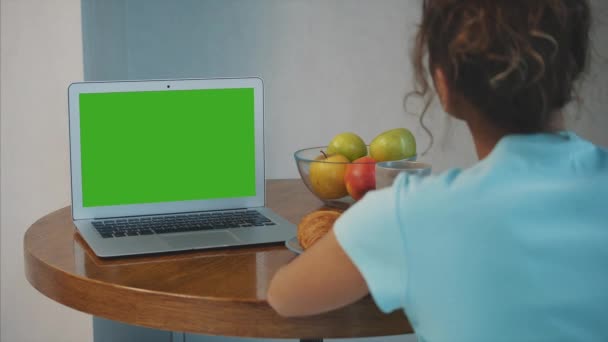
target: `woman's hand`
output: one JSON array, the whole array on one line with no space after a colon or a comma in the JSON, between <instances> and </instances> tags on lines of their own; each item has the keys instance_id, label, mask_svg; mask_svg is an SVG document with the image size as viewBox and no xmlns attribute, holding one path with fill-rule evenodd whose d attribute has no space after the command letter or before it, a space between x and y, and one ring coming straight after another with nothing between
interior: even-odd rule
<instances>
[{"instance_id":1,"label":"woman's hand","mask_svg":"<svg viewBox=\"0 0 608 342\"><path fill-rule=\"evenodd\" d=\"M362 276L338 243L334 233L331 229L327 234L304 253L279 270L272 279L267 295L268 302L280 315L291 317L313 315L333 310L355 302L369 293L368 288Z\"/></svg>"}]
</instances>

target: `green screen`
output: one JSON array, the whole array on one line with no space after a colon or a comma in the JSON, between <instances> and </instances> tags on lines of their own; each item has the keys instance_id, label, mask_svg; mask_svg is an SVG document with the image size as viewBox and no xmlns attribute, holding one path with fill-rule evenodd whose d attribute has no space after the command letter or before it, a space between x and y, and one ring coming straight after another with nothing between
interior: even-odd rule
<instances>
[{"instance_id":1,"label":"green screen","mask_svg":"<svg viewBox=\"0 0 608 342\"><path fill-rule=\"evenodd\" d=\"M194 90L158 91L80 94L80 121L83 206L88 207L238 197L255 195L254 96L253 89L208 89Z\"/></svg>"}]
</instances>

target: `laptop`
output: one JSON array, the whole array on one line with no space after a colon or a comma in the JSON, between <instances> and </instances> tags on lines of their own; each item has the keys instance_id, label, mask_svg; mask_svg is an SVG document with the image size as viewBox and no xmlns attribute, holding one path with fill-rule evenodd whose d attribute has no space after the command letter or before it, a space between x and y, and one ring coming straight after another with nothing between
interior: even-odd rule
<instances>
[{"instance_id":1,"label":"laptop","mask_svg":"<svg viewBox=\"0 0 608 342\"><path fill-rule=\"evenodd\" d=\"M263 83L259 78L235 79L197 79L72 83L68 89L72 210L73 221L79 232L98 257L110 257L282 242L296 235L295 226L265 206L264 145L264 106Z\"/></svg>"}]
</instances>

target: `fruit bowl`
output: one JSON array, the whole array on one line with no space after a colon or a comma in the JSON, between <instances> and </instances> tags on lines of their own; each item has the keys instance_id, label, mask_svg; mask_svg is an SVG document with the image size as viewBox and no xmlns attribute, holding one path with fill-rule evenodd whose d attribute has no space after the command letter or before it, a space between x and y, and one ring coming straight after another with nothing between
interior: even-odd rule
<instances>
[{"instance_id":1,"label":"fruit bowl","mask_svg":"<svg viewBox=\"0 0 608 342\"><path fill-rule=\"evenodd\" d=\"M330 158L323 160L326 156L327 147L321 146L298 150L294 154L297 167L302 180L308 189L327 206L342 208L347 208L363 196L365 192L375 188L375 166L376 162L372 161L356 162L358 163L351 162L346 159L337 161ZM413 156L402 160L416 161L416 156Z\"/></svg>"}]
</instances>

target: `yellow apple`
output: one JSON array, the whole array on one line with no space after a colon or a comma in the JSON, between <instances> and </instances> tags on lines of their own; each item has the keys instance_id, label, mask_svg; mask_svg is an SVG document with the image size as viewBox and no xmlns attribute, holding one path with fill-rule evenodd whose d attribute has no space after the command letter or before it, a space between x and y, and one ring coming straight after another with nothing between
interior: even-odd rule
<instances>
[{"instance_id":1,"label":"yellow apple","mask_svg":"<svg viewBox=\"0 0 608 342\"><path fill-rule=\"evenodd\" d=\"M323 155L316 158L316 161L312 162L310 166L310 181L314 192L322 199L340 199L348 194L345 183L344 177L349 160L347 157L337 154L326 157Z\"/></svg>"}]
</instances>

